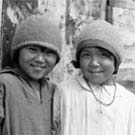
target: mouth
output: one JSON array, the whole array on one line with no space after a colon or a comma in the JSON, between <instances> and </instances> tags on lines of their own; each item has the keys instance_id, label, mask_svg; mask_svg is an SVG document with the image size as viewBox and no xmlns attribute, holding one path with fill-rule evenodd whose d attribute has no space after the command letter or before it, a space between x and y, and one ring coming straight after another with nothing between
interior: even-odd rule
<instances>
[{"instance_id":1,"label":"mouth","mask_svg":"<svg viewBox=\"0 0 135 135\"><path fill-rule=\"evenodd\" d=\"M44 65L31 65L31 67L35 70L40 71L46 68L46 66Z\"/></svg>"},{"instance_id":2,"label":"mouth","mask_svg":"<svg viewBox=\"0 0 135 135\"><path fill-rule=\"evenodd\" d=\"M94 74L100 74L104 71L88 71L89 73Z\"/></svg>"}]
</instances>

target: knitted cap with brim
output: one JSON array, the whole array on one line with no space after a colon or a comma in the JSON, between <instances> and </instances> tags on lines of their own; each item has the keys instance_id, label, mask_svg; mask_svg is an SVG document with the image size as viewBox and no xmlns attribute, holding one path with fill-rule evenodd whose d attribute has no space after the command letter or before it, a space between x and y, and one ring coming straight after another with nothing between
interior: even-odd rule
<instances>
[{"instance_id":1,"label":"knitted cap with brim","mask_svg":"<svg viewBox=\"0 0 135 135\"><path fill-rule=\"evenodd\" d=\"M123 50L123 46L121 41L121 37L120 34L114 26L107 22L103 20L97 20L91 23L86 25L83 30L82 30L78 39L76 53L76 59L79 64L79 58L80 52L83 48L90 47L99 47L104 49L108 51L115 57L116 61L115 65L115 69L114 73L117 73L119 66L122 61L122 56L121 51Z\"/></svg>"},{"instance_id":2,"label":"knitted cap with brim","mask_svg":"<svg viewBox=\"0 0 135 135\"><path fill-rule=\"evenodd\" d=\"M11 52L11 58L14 59L14 56L17 51L21 48L30 45L35 45L47 48L52 50L56 53L58 57L57 62L60 60L61 44L61 37L60 32L58 27L49 20L47 18L45 15L32 15L25 20L20 23L17 28L14 36L12 41Z\"/></svg>"}]
</instances>

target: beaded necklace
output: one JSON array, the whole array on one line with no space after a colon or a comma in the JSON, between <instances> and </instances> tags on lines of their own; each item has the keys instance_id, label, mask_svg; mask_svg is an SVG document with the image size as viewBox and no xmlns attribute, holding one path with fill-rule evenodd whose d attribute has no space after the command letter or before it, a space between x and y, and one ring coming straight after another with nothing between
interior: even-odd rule
<instances>
[{"instance_id":1,"label":"beaded necklace","mask_svg":"<svg viewBox=\"0 0 135 135\"><path fill-rule=\"evenodd\" d=\"M108 103L104 103L104 102L97 98L96 93L95 95L94 91L88 81L86 79L86 81L88 85L91 90L92 94L96 100L96 101L105 106L109 106L113 103L115 99L116 92L117 86L116 88L116 84L113 80L114 86L114 92L112 100ZM104 89L106 89L105 86Z\"/></svg>"}]
</instances>

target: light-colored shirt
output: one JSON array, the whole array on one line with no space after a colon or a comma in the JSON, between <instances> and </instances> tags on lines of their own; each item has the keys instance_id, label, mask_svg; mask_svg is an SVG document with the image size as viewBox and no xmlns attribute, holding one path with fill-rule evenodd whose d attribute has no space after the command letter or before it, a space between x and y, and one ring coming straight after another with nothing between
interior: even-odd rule
<instances>
[{"instance_id":1,"label":"light-colored shirt","mask_svg":"<svg viewBox=\"0 0 135 135\"><path fill-rule=\"evenodd\" d=\"M116 83L116 94L115 91L115 86L104 86L102 89L98 86L91 86L93 91L96 96L96 97L93 95L91 89L90 89L85 81L82 76L77 76L79 77L74 77L62 82L61 87L61 89L56 91L54 98L54 119L53 117L55 127L57 131L57 135L135 135L135 96L130 91L126 89L122 86L120 84ZM112 103L110 104L112 105L103 105L97 101L96 98L106 104Z\"/></svg>"}]
</instances>

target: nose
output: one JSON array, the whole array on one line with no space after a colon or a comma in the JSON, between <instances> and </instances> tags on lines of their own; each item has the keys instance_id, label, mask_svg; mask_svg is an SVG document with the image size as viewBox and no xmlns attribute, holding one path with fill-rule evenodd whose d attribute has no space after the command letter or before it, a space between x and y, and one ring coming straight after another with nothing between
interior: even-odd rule
<instances>
[{"instance_id":1,"label":"nose","mask_svg":"<svg viewBox=\"0 0 135 135\"><path fill-rule=\"evenodd\" d=\"M99 58L95 56L94 56L92 57L91 58L89 64L92 66L99 66Z\"/></svg>"},{"instance_id":2,"label":"nose","mask_svg":"<svg viewBox=\"0 0 135 135\"><path fill-rule=\"evenodd\" d=\"M40 63L44 63L45 61L44 55L40 52L37 56L36 55L35 61Z\"/></svg>"}]
</instances>

